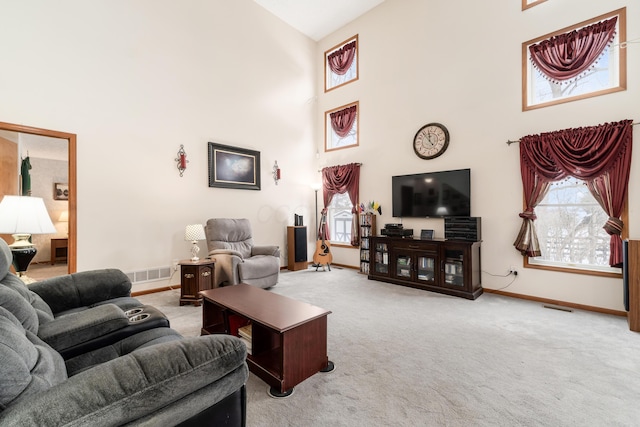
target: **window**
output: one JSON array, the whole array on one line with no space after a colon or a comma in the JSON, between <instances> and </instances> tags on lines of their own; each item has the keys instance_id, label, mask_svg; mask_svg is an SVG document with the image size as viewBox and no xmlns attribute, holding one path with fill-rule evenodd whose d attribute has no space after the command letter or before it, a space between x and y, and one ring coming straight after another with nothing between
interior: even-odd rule
<instances>
[{"instance_id":1,"label":"window","mask_svg":"<svg viewBox=\"0 0 640 427\"><path fill-rule=\"evenodd\" d=\"M547 1L545 0L522 0L522 10L525 10L541 3Z\"/></svg>"},{"instance_id":2,"label":"window","mask_svg":"<svg viewBox=\"0 0 640 427\"><path fill-rule=\"evenodd\" d=\"M329 239L331 243L336 243L350 245L351 237L351 230L353 217L352 212L352 205L348 193L343 193L341 194L335 194L327 210L327 220L329 227L330 238Z\"/></svg>"},{"instance_id":3,"label":"window","mask_svg":"<svg viewBox=\"0 0 640 427\"><path fill-rule=\"evenodd\" d=\"M325 92L329 91L358 79L358 35L355 36L333 47L325 52Z\"/></svg>"},{"instance_id":4,"label":"window","mask_svg":"<svg viewBox=\"0 0 640 427\"><path fill-rule=\"evenodd\" d=\"M545 197L535 210L537 218L535 224L542 257L528 257L528 266L543 266L613 273L619 273L621 269L609 267L610 237L603 228L608 216L593 197L584 182L576 178L569 178L565 180L552 183Z\"/></svg>"},{"instance_id":5,"label":"window","mask_svg":"<svg viewBox=\"0 0 640 427\"><path fill-rule=\"evenodd\" d=\"M626 22L626 8L618 10L524 43L522 47L523 63L523 111L609 93L626 89L626 50L620 48L620 43L626 40L625 32ZM550 43L571 33L616 17L617 19L615 30L615 35L592 65L577 76L559 81L546 75L534 66L531 56L530 46Z\"/></svg>"},{"instance_id":6,"label":"window","mask_svg":"<svg viewBox=\"0 0 640 427\"><path fill-rule=\"evenodd\" d=\"M359 111L359 101L325 112L325 151L329 151L339 149L356 146L360 143L358 141Z\"/></svg>"}]
</instances>

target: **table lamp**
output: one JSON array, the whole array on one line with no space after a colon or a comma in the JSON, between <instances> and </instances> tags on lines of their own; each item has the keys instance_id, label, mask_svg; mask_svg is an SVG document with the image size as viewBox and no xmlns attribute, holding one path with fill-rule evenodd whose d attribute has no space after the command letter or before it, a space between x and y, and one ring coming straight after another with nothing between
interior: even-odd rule
<instances>
[{"instance_id":1,"label":"table lamp","mask_svg":"<svg viewBox=\"0 0 640 427\"><path fill-rule=\"evenodd\" d=\"M52 234L57 232L46 209L43 199L38 197L5 195L0 204L0 234L11 234L15 241L9 245L13 255L13 265L18 275L26 284L34 281L26 276L26 270L38 251L30 240L31 234Z\"/></svg>"},{"instance_id":2,"label":"table lamp","mask_svg":"<svg viewBox=\"0 0 640 427\"><path fill-rule=\"evenodd\" d=\"M199 261L198 253L200 249L198 245L198 241L206 239L204 228L202 224L193 224L191 225L187 225L185 229L185 241L192 241L192 249L191 247L192 256L191 261Z\"/></svg>"}]
</instances>

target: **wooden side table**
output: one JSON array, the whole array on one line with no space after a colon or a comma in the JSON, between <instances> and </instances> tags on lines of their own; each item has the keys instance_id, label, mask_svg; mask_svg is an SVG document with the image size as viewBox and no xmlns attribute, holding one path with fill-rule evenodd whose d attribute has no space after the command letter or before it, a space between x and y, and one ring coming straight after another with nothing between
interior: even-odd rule
<instances>
[{"instance_id":1,"label":"wooden side table","mask_svg":"<svg viewBox=\"0 0 640 427\"><path fill-rule=\"evenodd\" d=\"M198 306L202 303L202 298L198 293L203 290L214 289L215 259L202 259L197 261L185 260L180 261L181 271L181 292L180 305L191 304Z\"/></svg>"},{"instance_id":2,"label":"wooden side table","mask_svg":"<svg viewBox=\"0 0 640 427\"><path fill-rule=\"evenodd\" d=\"M50 244L51 255L50 256L50 262L52 266L59 260L67 262L68 238L52 238Z\"/></svg>"}]
</instances>

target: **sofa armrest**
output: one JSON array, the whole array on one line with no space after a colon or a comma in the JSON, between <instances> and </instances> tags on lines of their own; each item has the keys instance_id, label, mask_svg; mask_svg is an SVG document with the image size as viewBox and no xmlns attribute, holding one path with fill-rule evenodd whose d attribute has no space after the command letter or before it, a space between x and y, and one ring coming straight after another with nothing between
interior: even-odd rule
<instances>
[{"instance_id":1,"label":"sofa armrest","mask_svg":"<svg viewBox=\"0 0 640 427\"><path fill-rule=\"evenodd\" d=\"M40 325L38 332L38 336L44 341L56 350L60 352L79 344L84 343L112 332L129 326L129 320L122 309L113 304L104 304L85 310L61 316L49 322Z\"/></svg>"},{"instance_id":2,"label":"sofa armrest","mask_svg":"<svg viewBox=\"0 0 640 427\"><path fill-rule=\"evenodd\" d=\"M225 335L209 335L168 342L138 349L126 355L84 371L45 391L10 406L0 414L0 425L84 425L99 426L133 424L138 420L167 407L183 398L209 386L215 386L217 400L204 399L199 404L206 408L239 389L246 381L248 374L246 363L246 348L239 338ZM173 413L185 419L198 413L202 409L176 405Z\"/></svg>"},{"instance_id":3,"label":"sofa armrest","mask_svg":"<svg viewBox=\"0 0 640 427\"><path fill-rule=\"evenodd\" d=\"M252 249L252 256L259 255L269 255L280 258L280 251L279 246L273 245L262 245L260 246L253 246Z\"/></svg>"},{"instance_id":4,"label":"sofa armrest","mask_svg":"<svg viewBox=\"0 0 640 427\"><path fill-rule=\"evenodd\" d=\"M76 273L51 278L30 284L29 288L38 294L50 307L54 314L67 310L79 307L89 306L93 304L116 298L130 296L132 284L127 276L119 269L103 269Z\"/></svg>"}]
</instances>

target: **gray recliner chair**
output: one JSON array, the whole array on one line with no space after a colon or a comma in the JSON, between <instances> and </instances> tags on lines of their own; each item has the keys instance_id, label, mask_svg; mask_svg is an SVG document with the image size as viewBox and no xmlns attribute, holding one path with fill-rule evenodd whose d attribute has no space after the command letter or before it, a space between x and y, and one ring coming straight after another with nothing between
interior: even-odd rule
<instances>
[{"instance_id":1,"label":"gray recliner chair","mask_svg":"<svg viewBox=\"0 0 640 427\"><path fill-rule=\"evenodd\" d=\"M251 226L249 219L226 219L216 218L207 220L205 231L207 239L208 255L216 260L215 267L216 287L222 285L234 285L240 283L244 283L263 288L273 287L278 281L280 266L280 250L278 246L272 245L254 245Z\"/></svg>"}]
</instances>

